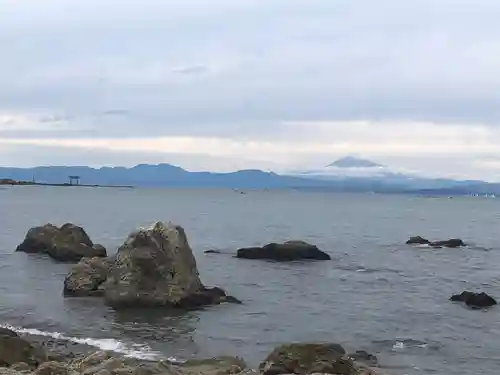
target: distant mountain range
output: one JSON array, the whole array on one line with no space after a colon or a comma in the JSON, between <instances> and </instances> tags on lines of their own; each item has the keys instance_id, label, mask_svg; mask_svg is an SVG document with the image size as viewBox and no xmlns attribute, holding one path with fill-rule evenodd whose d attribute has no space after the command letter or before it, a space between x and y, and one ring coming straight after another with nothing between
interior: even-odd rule
<instances>
[{"instance_id":1,"label":"distant mountain range","mask_svg":"<svg viewBox=\"0 0 500 375\"><path fill-rule=\"evenodd\" d=\"M119 167L111 167L93 168L85 166L48 166L29 168L20 168L0 167L0 179L12 179L18 181L35 181L40 183L59 184L69 182L69 176L79 176L82 184L93 185L130 185L138 187L187 187L249 189L270 189L285 188L309 190L388 193L404 193L438 195L500 194L500 184L477 181L458 181L454 180L425 178L394 171L387 167L369 160L351 157L345 157L316 170L291 172L286 174L279 174L257 170L243 170L230 173L190 172L179 167L168 164L149 165L141 164L131 168Z\"/></svg>"}]
</instances>

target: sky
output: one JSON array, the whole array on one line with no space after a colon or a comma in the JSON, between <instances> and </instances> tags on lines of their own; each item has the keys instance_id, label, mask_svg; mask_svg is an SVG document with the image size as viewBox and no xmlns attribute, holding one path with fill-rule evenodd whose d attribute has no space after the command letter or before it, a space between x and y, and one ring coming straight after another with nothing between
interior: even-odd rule
<instances>
[{"instance_id":1,"label":"sky","mask_svg":"<svg viewBox=\"0 0 500 375\"><path fill-rule=\"evenodd\" d=\"M125 165L167 162L192 170L228 171L247 167L281 172L322 167L343 156L352 155L367 158L394 168L432 176L500 181L500 2L496 0L208 0L98 0L0 0L0 166L64 165Z\"/></svg>"}]
</instances>

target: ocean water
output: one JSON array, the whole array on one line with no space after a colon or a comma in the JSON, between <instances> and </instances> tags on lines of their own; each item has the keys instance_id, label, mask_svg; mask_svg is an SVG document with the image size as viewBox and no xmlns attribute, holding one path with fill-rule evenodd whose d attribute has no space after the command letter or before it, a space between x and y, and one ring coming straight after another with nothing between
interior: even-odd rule
<instances>
[{"instance_id":1,"label":"ocean water","mask_svg":"<svg viewBox=\"0 0 500 375\"><path fill-rule=\"evenodd\" d=\"M195 190L15 187L0 189L0 324L9 325L23 332L63 338L146 358L174 357L180 359L226 354L241 356L255 366L278 344L293 341L325 341L342 343L348 350L366 350L378 356L381 365L390 374L488 375L498 374L500 363L500 307L486 310L472 310L448 301L450 295L467 290L482 290L500 299L500 200L483 198L427 198L408 196L316 193L288 191L252 191L242 194L229 190ZM46 257L13 252L30 227L50 222L57 224L72 222L83 226L94 241L114 252L131 230L157 220L173 221L184 226L196 257L202 278L206 285L217 285L244 301L244 305L222 305L195 312L134 311L117 312L105 307L99 299L63 299L62 284L70 265L55 263ZM236 248L300 238L315 244L333 257L331 262L279 263L235 259L232 255ZM404 242L410 235L420 235L434 239L460 237L472 245L462 249L432 249L407 247ZM205 255L207 249L221 249L225 254Z\"/></svg>"}]
</instances>

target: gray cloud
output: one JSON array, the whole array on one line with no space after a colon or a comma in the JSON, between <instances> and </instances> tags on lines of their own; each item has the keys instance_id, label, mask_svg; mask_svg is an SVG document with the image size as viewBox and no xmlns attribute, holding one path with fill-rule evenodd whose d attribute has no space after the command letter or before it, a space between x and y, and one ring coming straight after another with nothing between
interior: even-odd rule
<instances>
[{"instance_id":1,"label":"gray cloud","mask_svg":"<svg viewBox=\"0 0 500 375\"><path fill-rule=\"evenodd\" d=\"M402 2L398 0L311 0L241 1L217 0L203 8L198 1L172 1L146 0L142 2L110 0L105 2L76 0L69 4L62 0L50 0L42 4L34 1L12 2L3 5L0 17L0 40L5 58L0 59L0 101L5 110L29 111L43 108L48 118L62 116L78 125L73 136L87 136L89 126L95 136L179 135L272 138L287 132L280 122L284 120L422 120L438 122L481 123L496 125L500 122L500 76L497 72L500 65L500 29L496 15L500 14L500 2L493 0L423 0Z\"/></svg>"}]
</instances>

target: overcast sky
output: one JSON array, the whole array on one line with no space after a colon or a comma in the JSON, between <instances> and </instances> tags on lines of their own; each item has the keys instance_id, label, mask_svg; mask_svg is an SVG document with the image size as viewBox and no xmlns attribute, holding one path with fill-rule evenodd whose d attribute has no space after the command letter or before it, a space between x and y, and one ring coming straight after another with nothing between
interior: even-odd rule
<instances>
[{"instance_id":1,"label":"overcast sky","mask_svg":"<svg viewBox=\"0 0 500 375\"><path fill-rule=\"evenodd\" d=\"M44 164L115 165L167 162L193 170L229 170L252 167L280 171L321 167L344 155L357 155L402 169L433 175L500 180L500 1L496 0L197 0L0 0L0 165L25 166Z\"/></svg>"}]
</instances>

